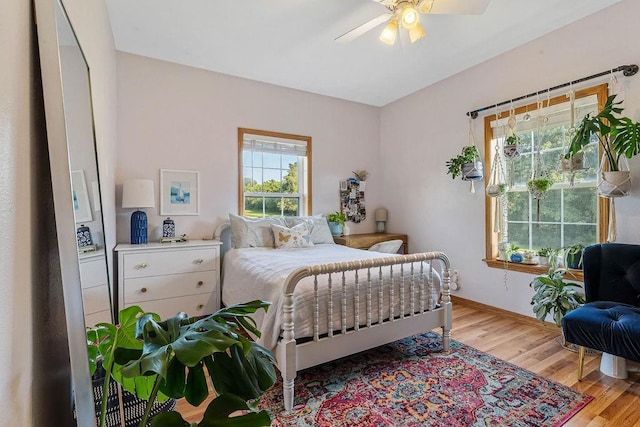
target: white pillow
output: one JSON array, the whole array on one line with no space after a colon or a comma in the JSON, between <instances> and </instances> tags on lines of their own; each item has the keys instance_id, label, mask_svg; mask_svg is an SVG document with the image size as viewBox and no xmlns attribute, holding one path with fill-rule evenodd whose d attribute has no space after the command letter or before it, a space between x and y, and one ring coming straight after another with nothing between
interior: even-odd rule
<instances>
[{"instance_id":1,"label":"white pillow","mask_svg":"<svg viewBox=\"0 0 640 427\"><path fill-rule=\"evenodd\" d=\"M273 224L284 225L283 219L279 217L272 217L256 219L249 219L239 216L233 214L229 214L231 230L231 241L232 247L236 249L250 247L274 247L274 235L270 226Z\"/></svg>"},{"instance_id":2,"label":"white pillow","mask_svg":"<svg viewBox=\"0 0 640 427\"><path fill-rule=\"evenodd\" d=\"M300 223L292 228L288 228L274 224L270 225L273 232L276 249L286 249L310 247L315 246L310 240L309 230L306 223Z\"/></svg>"},{"instance_id":3,"label":"white pillow","mask_svg":"<svg viewBox=\"0 0 640 427\"><path fill-rule=\"evenodd\" d=\"M335 244L334 240L328 225L327 219L321 215L313 215L315 216L301 217L284 217L285 222L288 227L292 227L304 222L308 225L310 232L311 242L315 244L324 244L322 243Z\"/></svg>"}]
</instances>

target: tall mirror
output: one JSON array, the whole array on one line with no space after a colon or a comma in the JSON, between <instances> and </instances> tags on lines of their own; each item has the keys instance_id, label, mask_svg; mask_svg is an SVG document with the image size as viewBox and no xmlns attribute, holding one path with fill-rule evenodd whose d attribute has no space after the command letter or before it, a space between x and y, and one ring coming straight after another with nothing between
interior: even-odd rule
<instances>
[{"instance_id":1,"label":"tall mirror","mask_svg":"<svg viewBox=\"0 0 640 427\"><path fill-rule=\"evenodd\" d=\"M73 394L78 425L95 425L92 391L88 368L85 333L85 325L92 326L97 322L112 321L110 291L107 263L95 140L89 68L63 5L57 0L36 0L36 15L45 107L46 123L60 260L72 375Z\"/></svg>"}]
</instances>

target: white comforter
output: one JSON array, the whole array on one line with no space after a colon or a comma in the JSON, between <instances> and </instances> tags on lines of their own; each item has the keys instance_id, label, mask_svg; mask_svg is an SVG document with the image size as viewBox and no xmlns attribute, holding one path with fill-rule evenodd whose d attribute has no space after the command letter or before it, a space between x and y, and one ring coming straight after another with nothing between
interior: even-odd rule
<instances>
[{"instance_id":1,"label":"white comforter","mask_svg":"<svg viewBox=\"0 0 640 427\"><path fill-rule=\"evenodd\" d=\"M280 334L281 315L279 310L283 303L282 291L285 279L296 268L313 265L386 257L390 254L365 251L332 244L320 244L310 248L290 249L252 248L232 249L225 255L223 266L222 299L225 306L257 299L271 301L272 305L266 314L261 312L254 316L262 333L262 337L258 342L268 348L274 349ZM312 277L308 277L299 282L294 293L295 312L294 317L296 338L313 336L314 297L313 292L314 286ZM342 273L334 273L332 277L333 283L333 330L341 329L340 317L342 306ZM359 296L360 325L366 324L366 274L361 272L359 278L360 287ZM379 269L372 269L372 322L376 321L379 313L377 280ZM394 269L394 313L396 317L400 312L400 269L397 265ZM352 286L347 293L347 308L348 328L352 328L356 321L353 307L354 291ZM325 303L320 305L320 334L328 333L328 311ZM384 290L383 305L383 319L389 316L389 293L387 284L382 286ZM409 279L405 279L405 313L409 313L411 303L409 288ZM320 297L328 299L327 284L319 281ZM434 283L436 287L434 294L435 302L440 288L439 276L434 271ZM354 283L354 272L347 272L346 277L347 283ZM417 284L415 290L415 309L419 308ZM384 274L388 274L389 268L383 268ZM409 269L405 268L405 275L409 275ZM416 275L420 272L416 263ZM427 274L428 266L423 271Z\"/></svg>"}]
</instances>

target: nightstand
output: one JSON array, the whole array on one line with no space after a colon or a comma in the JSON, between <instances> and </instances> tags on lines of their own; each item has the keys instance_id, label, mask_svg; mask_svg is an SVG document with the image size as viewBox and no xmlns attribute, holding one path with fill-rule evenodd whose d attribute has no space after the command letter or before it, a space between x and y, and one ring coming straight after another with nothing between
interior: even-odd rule
<instances>
[{"instance_id":1,"label":"nightstand","mask_svg":"<svg viewBox=\"0 0 640 427\"><path fill-rule=\"evenodd\" d=\"M219 286L220 268L220 240L192 240L187 242L170 243L120 244L116 246L118 277L118 310L133 305L140 305L145 311L156 312L163 320L183 310L190 316L199 316L211 314L220 308L220 290Z\"/></svg>"},{"instance_id":2,"label":"nightstand","mask_svg":"<svg viewBox=\"0 0 640 427\"><path fill-rule=\"evenodd\" d=\"M406 234L382 233L367 233L363 234L352 234L345 236L333 236L334 242L338 244L354 248L366 250L375 244L386 241L399 239L403 241L402 250L404 254L408 254L408 238Z\"/></svg>"}]
</instances>

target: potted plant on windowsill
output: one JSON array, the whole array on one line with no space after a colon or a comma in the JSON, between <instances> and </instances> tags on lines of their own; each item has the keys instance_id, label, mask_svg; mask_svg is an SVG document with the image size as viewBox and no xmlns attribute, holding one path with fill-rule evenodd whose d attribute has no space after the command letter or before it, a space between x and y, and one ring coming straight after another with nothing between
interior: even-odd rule
<instances>
[{"instance_id":1,"label":"potted plant on windowsill","mask_svg":"<svg viewBox=\"0 0 640 427\"><path fill-rule=\"evenodd\" d=\"M531 299L531 304L537 319L544 322L548 314L552 314L553 322L559 327L561 327L562 318L570 311L585 303L584 296L577 291L582 286L576 283L563 281L566 269L552 266L546 275L541 275L534 278L530 285L534 289L534 294Z\"/></svg>"},{"instance_id":2,"label":"potted plant on windowsill","mask_svg":"<svg viewBox=\"0 0 640 427\"><path fill-rule=\"evenodd\" d=\"M88 346L91 364L101 358L109 376L113 378L134 394L148 401L139 427L146 426L154 402L163 395L175 398L184 398L195 407L205 400L209 393L205 371L209 376L217 397L211 401L199 426L226 425L265 426L270 425L270 417L266 411L254 412L247 402L258 398L275 382L274 358L271 353L246 337L249 333L259 337L260 333L250 315L259 309L267 309L270 304L261 300L243 304L233 305L201 318L189 318L184 312L160 322L158 316L152 313L145 313L138 307L130 307L120 312L121 327L106 323L99 324L88 332ZM189 426L176 411L156 414L152 426L157 427ZM108 392L103 392L103 399L108 398ZM104 426L104 414L99 425ZM132 324L136 327L132 336Z\"/></svg>"},{"instance_id":3,"label":"potted plant on windowsill","mask_svg":"<svg viewBox=\"0 0 640 427\"><path fill-rule=\"evenodd\" d=\"M630 170L624 168L621 161L625 158L629 159L640 154L640 122L633 122L629 117L619 117L623 110L619 105L623 102L615 102L616 95L612 95L607 98L604 108L596 115L587 114L582 120L572 138L565 157L567 159L578 153L591 142L592 135L596 136L603 153L599 176L598 191L603 197L618 197L627 195L631 189L630 178Z\"/></svg>"},{"instance_id":4,"label":"potted plant on windowsill","mask_svg":"<svg viewBox=\"0 0 640 427\"><path fill-rule=\"evenodd\" d=\"M550 257L554 256L555 252L550 248L542 248L537 251L538 261L538 262L541 266L545 266L550 264Z\"/></svg>"},{"instance_id":5,"label":"potted plant on windowsill","mask_svg":"<svg viewBox=\"0 0 640 427\"><path fill-rule=\"evenodd\" d=\"M337 211L332 213L327 216L327 219L332 236L341 236L343 233L343 228L347 220L347 215L341 212Z\"/></svg>"},{"instance_id":6,"label":"potted plant on windowsill","mask_svg":"<svg viewBox=\"0 0 640 427\"><path fill-rule=\"evenodd\" d=\"M454 179L461 175L463 180L470 181L483 179L483 166L478 152L475 146L471 145L464 147L459 155L450 159L445 163L448 169L447 172Z\"/></svg>"},{"instance_id":7,"label":"potted plant on windowsill","mask_svg":"<svg viewBox=\"0 0 640 427\"><path fill-rule=\"evenodd\" d=\"M564 266L569 269L582 269L582 259L585 246L581 244L575 244L570 246L563 248L564 262Z\"/></svg>"}]
</instances>

